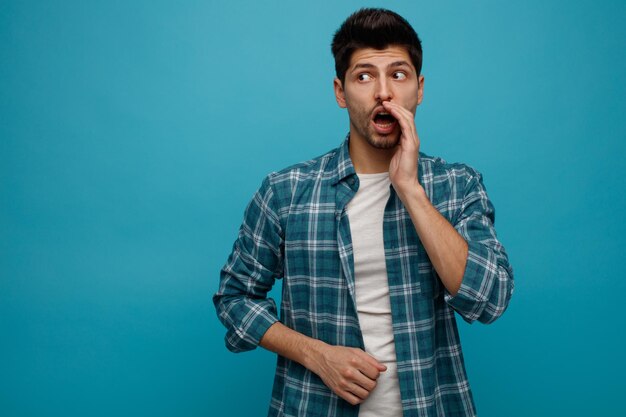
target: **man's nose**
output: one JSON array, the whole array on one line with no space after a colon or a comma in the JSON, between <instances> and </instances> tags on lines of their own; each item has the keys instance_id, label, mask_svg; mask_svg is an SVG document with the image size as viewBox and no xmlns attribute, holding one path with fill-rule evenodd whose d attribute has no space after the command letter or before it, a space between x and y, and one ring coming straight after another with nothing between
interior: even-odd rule
<instances>
[{"instance_id":1,"label":"man's nose","mask_svg":"<svg viewBox=\"0 0 626 417\"><path fill-rule=\"evenodd\" d=\"M393 95L388 80L384 77L382 77L377 80L376 87L375 98L380 101L387 101L392 99Z\"/></svg>"}]
</instances>

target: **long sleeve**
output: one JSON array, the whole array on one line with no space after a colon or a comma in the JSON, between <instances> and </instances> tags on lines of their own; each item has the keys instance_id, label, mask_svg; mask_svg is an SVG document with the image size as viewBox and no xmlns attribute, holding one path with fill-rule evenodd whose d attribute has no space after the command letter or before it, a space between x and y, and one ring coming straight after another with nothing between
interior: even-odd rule
<instances>
[{"instance_id":1,"label":"long sleeve","mask_svg":"<svg viewBox=\"0 0 626 417\"><path fill-rule=\"evenodd\" d=\"M494 207L488 198L481 176L478 172L471 170L472 175L466 185L460 212L454 224L455 228L468 243L468 253L466 265L460 289L455 297L446 292L445 299L467 322L479 321L485 323L491 323L504 313L514 289L513 272L504 248L497 238L494 227L495 215Z\"/></svg>"},{"instance_id":2,"label":"long sleeve","mask_svg":"<svg viewBox=\"0 0 626 417\"><path fill-rule=\"evenodd\" d=\"M283 276L283 234L275 205L275 196L268 177L267 177L246 208L242 225L227 262L221 271L219 289L213 297L213 301L220 320L227 329L225 340L226 347L233 352L240 352L254 349L268 328L278 320L276 305L273 299L266 297L276 279Z\"/></svg>"}]
</instances>

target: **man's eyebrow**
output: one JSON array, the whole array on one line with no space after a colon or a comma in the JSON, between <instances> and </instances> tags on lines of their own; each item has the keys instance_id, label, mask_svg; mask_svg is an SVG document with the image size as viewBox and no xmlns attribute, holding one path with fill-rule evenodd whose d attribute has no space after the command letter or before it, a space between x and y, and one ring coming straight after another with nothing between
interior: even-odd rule
<instances>
[{"instance_id":1,"label":"man's eyebrow","mask_svg":"<svg viewBox=\"0 0 626 417\"><path fill-rule=\"evenodd\" d=\"M388 68L390 68L402 66L410 66L410 65L407 61L401 60L400 61L396 61L388 65Z\"/></svg>"},{"instance_id":2,"label":"man's eyebrow","mask_svg":"<svg viewBox=\"0 0 626 417\"><path fill-rule=\"evenodd\" d=\"M352 69L352 71L359 69L366 68L374 68L376 67L372 64L366 63L357 63Z\"/></svg>"}]
</instances>

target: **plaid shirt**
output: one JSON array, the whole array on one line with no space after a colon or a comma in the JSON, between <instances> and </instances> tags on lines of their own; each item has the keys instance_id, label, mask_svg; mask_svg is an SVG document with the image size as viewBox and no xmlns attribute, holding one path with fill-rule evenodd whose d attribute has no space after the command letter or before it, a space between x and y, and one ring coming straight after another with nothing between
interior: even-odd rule
<instances>
[{"instance_id":1,"label":"plaid shirt","mask_svg":"<svg viewBox=\"0 0 626 417\"><path fill-rule=\"evenodd\" d=\"M304 335L336 345L364 348L355 305L353 252L346 206L359 187L359 181L350 158L347 138L340 147L320 157L271 174L265 179L246 209L243 223L229 259L221 272L220 286L213 299L220 319L227 329L225 340L228 350L239 352L254 349L267 329L278 320L276 303L266 295L278 277L283 279L280 322ZM419 154L419 180L433 205L455 228L468 243L469 252L460 290L454 298L443 286L422 245L408 213L393 188L384 212L383 231L399 382L404 416L474 416L475 408L466 375L454 311L467 321L492 322L505 311L513 290L513 277L504 248L497 239L494 227L494 209L488 198L479 173L464 164L449 164L441 159ZM278 356L269 416L346 417L358 415L359 406L353 406L333 393L319 377L298 363Z\"/></svg>"}]
</instances>

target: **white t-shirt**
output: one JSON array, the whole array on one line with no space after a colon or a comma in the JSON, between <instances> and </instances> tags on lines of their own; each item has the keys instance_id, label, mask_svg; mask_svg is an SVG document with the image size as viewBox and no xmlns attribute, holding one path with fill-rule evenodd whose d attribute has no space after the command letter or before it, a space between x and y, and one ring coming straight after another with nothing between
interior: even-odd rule
<instances>
[{"instance_id":1,"label":"white t-shirt","mask_svg":"<svg viewBox=\"0 0 626 417\"><path fill-rule=\"evenodd\" d=\"M357 313L364 340L365 351L380 362L387 366L387 370L381 373L377 381L377 385L360 407L359 417L402 417L401 401L397 370L391 311L383 239L383 219L385 207L390 195L390 181L388 173L358 174L360 185L358 191L346 207L351 230L355 273L355 290Z\"/></svg>"}]
</instances>

